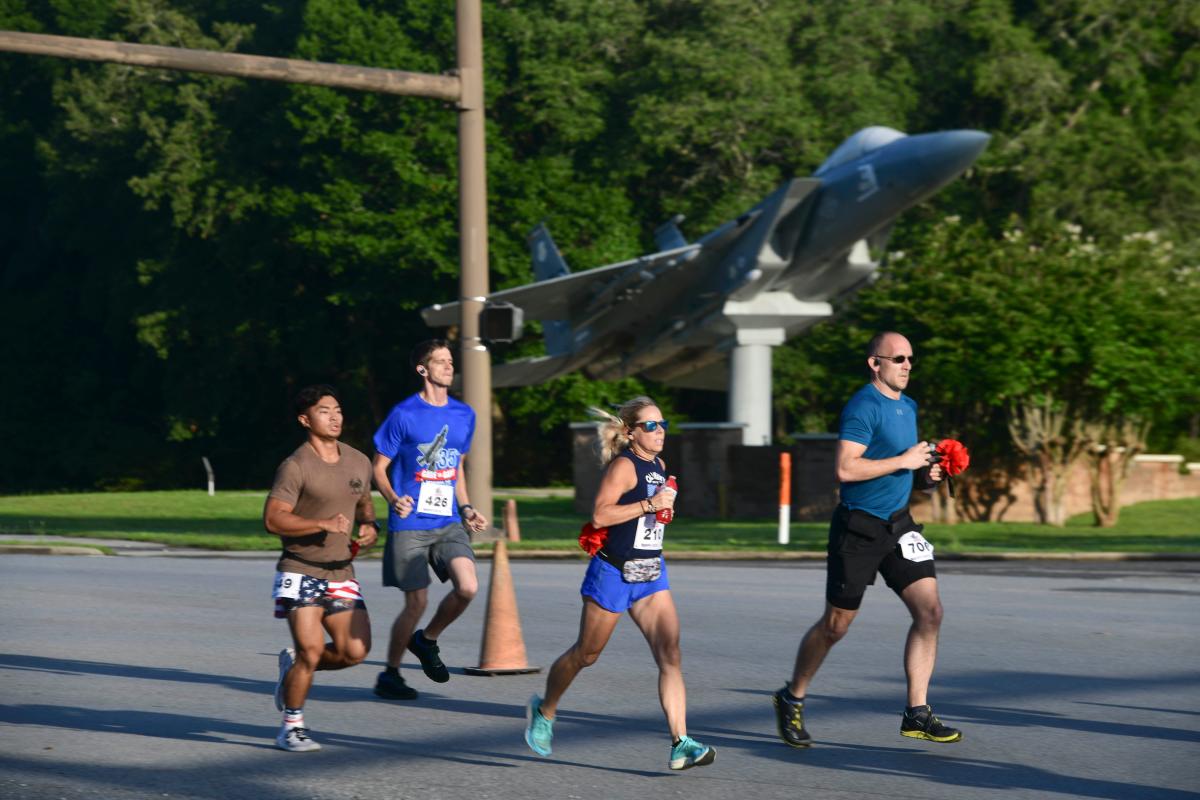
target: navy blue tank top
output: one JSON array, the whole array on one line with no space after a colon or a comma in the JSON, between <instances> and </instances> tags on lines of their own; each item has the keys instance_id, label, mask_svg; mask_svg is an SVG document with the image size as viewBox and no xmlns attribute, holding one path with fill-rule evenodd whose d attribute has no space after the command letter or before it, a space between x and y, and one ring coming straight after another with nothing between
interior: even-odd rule
<instances>
[{"instance_id":1,"label":"navy blue tank top","mask_svg":"<svg viewBox=\"0 0 1200 800\"><path fill-rule=\"evenodd\" d=\"M663 540L664 525L656 520L655 514L646 514L610 527L608 537L602 550L611 560L623 561L640 558L648 558L661 555ZM645 461L626 449L615 458L627 458L633 463L637 476L637 483L634 488L622 495L617 502L622 505L636 503L653 497L665 485L667 477L659 459Z\"/></svg>"}]
</instances>

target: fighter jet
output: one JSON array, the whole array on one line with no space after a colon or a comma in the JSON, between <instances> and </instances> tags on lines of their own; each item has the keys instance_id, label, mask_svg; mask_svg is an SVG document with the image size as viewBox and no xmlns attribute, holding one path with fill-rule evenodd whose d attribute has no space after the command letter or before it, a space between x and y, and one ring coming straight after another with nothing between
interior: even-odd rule
<instances>
[{"instance_id":1,"label":"fighter jet","mask_svg":"<svg viewBox=\"0 0 1200 800\"><path fill-rule=\"evenodd\" d=\"M871 254L881 252L895 218L965 172L982 153L991 136L974 130L960 130L910 135L882 126L862 129L844 141L810 177L789 180L751 209L689 243L674 218L654 233L660 251L631 260L571 274L545 226L539 224L529 236L536 282L490 294L489 304L511 304L542 323L547 355L495 365L492 372L494 386L531 385L578 369L598 380L639 374L679 386L726 390L734 381L725 369L725 362L757 347L778 345L832 312L829 301L862 285L879 267ZM457 324L460 312L456 302L423 309L423 318L432 328ZM767 348L766 396L769 404L769 352ZM745 374L761 378L761 368Z\"/></svg>"},{"instance_id":2,"label":"fighter jet","mask_svg":"<svg viewBox=\"0 0 1200 800\"><path fill-rule=\"evenodd\" d=\"M445 446L448 435L448 425L444 425L432 442L424 444L418 444L419 455L417 459L418 465L432 469L436 468L437 463Z\"/></svg>"}]
</instances>

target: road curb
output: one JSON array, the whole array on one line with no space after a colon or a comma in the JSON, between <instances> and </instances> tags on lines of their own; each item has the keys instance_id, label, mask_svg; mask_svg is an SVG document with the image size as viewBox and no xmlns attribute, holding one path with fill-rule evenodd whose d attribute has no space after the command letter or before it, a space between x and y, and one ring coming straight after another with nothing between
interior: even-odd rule
<instances>
[{"instance_id":1,"label":"road curb","mask_svg":"<svg viewBox=\"0 0 1200 800\"><path fill-rule=\"evenodd\" d=\"M1155 553L1100 551L1069 551L1065 552L989 552L943 553L936 557L941 561L1089 561L1109 562L1132 561L1200 561L1200 553ZM759 552L747 551L666 551L665 555L672 561L770 562L821 562L827 557L824 551ZM120 540L114 540L110 548L116 556L144 558L149 557L253 559L276 559L278 551L223 551L190 549L122 550ZM96 547L62 544L2 544L0 554L102 556L107 554ZM508 547L509 560L570 560L585 561L586 557L580 550L516 549ZM491 549L476 550L476 559L491 561ZM377 561L382 556L372 553L360 561Z\"/></svg>"},{"instance_id":2,"label":"road curb","mask_svg":"<svg viewBox=\"0 0 1200 800\"><path fill-rule=\"evenodd\" d=\"M82 556L103 556L107 554L101 550L93 547L66 545L21 545L0 545L0 554L55 555Z\"/></svg>"}]
</instances>

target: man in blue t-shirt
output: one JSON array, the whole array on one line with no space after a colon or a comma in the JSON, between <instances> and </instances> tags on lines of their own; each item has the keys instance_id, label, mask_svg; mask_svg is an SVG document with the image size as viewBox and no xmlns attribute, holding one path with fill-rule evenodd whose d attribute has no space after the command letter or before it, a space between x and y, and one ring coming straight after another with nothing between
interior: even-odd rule
<instances>
[{"instance_id":1,"label":"man in blue t-shirt","mask_svg":"<svg viewBox=\"0 0 1200 800\"><path fill-rule=\"evenodd\" d=\"M908 699L899 730L905 736L943 743L960 741L962 733L941 723L927 703L927 692L934 665L942 613L931 546L922 536L922 526L915 523L908 509L916 472L920 488L930 490L943 478L931 444L917 439L916 403L904 394L913 364L913 349L908 340L897 332L876 334L867 347L866 358L871 380L849 400L841 415L836 467L841 501L832 518L827 551L826 607L823 615L802 638L790 682L774 694L779 735L790 747L808 747L812 741L803 724L803 700L808 686L833 645L843 637L857 614L868 585L873 584L877 572L903 601L912 616L904 654Z\"/></svg>"},{"instance_id":2,"label":"man in blue t-shirt","mask_svg":"<svg viewBox=\"0 0 1200 800\"><path fill-rule=\"evenodd\" d=\"M454 361L447 342L433 339L415 347L410 361L423 383L422 390L397 404L376 432L373 471L377 487L390 506L388 532L383 561L383 584L403 590L406 604L392 626L385 671L376 679L375 694L388 699L416 699L417 693L400 677L399 668L405 648L418 658L427 677L439 683L449 681L449 673L441 659L437 641L443 630L463 613L477 592L478 584L469 532L487 530L489 520L470 505L463 470L475 429L475 414L469 406L448 395L454 376ZM454 590L447 594L424 629L416 630L427 605L430 566L442 582L451 581Z\"/></svg>"}]
</instances>

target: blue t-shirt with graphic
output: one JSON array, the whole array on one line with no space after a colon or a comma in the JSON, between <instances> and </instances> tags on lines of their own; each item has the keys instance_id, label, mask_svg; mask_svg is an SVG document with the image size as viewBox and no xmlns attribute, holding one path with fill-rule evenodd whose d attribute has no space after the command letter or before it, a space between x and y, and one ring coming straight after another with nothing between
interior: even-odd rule
<instances>
[{"instance_id":1,"label":"blue t-shirt with graphic","mask_svg":"<svg viewBox=\"0 0 1200 800\"><path fill-rule=\"evenodd\" d=\"M867 446L862 457L872 460L880 460L900 455L917 443L917 403L903 394L897 400L883 395L873 384L868 384L854 394L842 411L838 438ZM862 510L885 520L908 504L913 486L912 470L901 469L866 481L844 482L840 483L841 501L847 508Z\"/></svg>"},{"instance_id":2,"label":"blue t-shirt with graphic","mask_svg":"<svg viewBox=\"0 0 1200 800\"><path fill-rule=\"evenodd\" d=\"M444 526L460 519L454 489L461 474L463 456L469 451L475 428L475 413L468 405L451 397L445 406L430 405L417 393L398 403L390 412L373 437L377 453L391 459L389 478L398 496L409 495L414 499L414 508L408 517L401 519L393 509L389 513L388 530L426 530Z\"/></svg>"}]
</instances>

